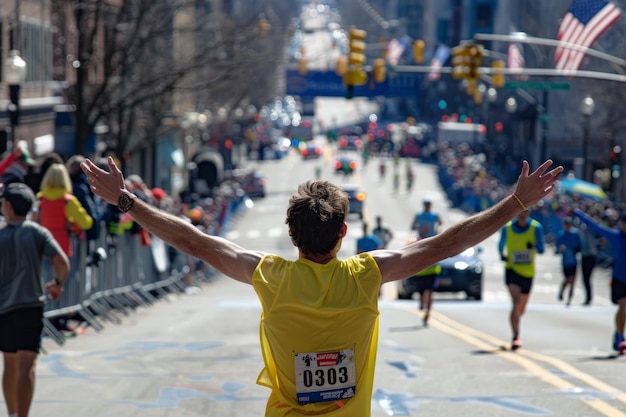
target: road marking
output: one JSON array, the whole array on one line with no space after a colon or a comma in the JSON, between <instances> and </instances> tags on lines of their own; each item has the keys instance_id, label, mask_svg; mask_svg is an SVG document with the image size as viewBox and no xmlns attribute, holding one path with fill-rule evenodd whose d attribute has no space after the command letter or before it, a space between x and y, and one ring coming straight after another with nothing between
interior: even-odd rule
<instances>
[{"instance_id":1,"label":"road marking","mask_svg":"<svg viewBox=\"0 0 626 417\"><path fill-rule=\"evenodd\" d=\"M519 365L543 381L563 391L576 390L580 388L541 366L538 362L543 362L551 365L566 374L583 382L592 387L609 395L619 401L626 404L626 393L584 372L557 358L532 352L526 349L522 349L513 354L500 348L506 346L507 342L468 326L461 324L438 312L434 311L430 313L433 319L430 323L433 327L459 339L482 350L489 351ZM625 413L602 400L584 398L580 400L606 417L626 417ZM406 309L417 316L421 314L413 309Z\"/></svg>"}]
</instances>

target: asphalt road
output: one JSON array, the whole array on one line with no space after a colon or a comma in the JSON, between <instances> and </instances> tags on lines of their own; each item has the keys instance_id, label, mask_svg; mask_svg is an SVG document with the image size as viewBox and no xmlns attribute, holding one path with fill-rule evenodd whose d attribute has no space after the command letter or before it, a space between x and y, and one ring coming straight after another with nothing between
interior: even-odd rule
<instances>
[{"instance_id":1,"label":"asphalt road","mask_svg":"<svg viewBox=\"0 0 626 417\"><path fill-rule=\"evenodd\" d=\"M416 300L395 300L393 284L385 287L380 304L381 320L378 358L372 405L373 416L589 416L626 416L625 358L614 358L610 349L614 309L609 303L606 271L597 271L594 281L597 294L591 307L580 306L583 291L577 287L575 302L569 308L555 300L560 278L559 259L550 252L539 257L537 279L522 327L524 348L516 352L509 351L508 300L502 280L502 264L496 255L496 235L482 243L486 268L483 301L467 301L457 294L437 294L430 328L422 328ZM151 307L142 307L124 318L121 326L107 323L104 332L89 330L60 347L49 340L43 341L47 353L38 362L38 381L31 417L66 415L98 417L233 416L262 416L268 390L254 384L262 365L258 339L260 308L251 287L218 276L195 294L174 296ZM316 166L322 166L322 178L362 183L368 193L367 219L381 213L396 235L391 245L403 243L410 234L408 226L424 195L430 196L446 227L466 215L449 208L438 186L433 166L415 163L417 186L409 193L392 193L389 178L380 182L374 161L350 178L336 177L332 170L333 151L329 148L323 159L303 162L295 153L282 161L266 161L260 166L268 181L267 198L256 200L253 208L237 214L226 236L244 246L295 258L296 254L287 235L283 220L288 198L297 183L312 178ZM351 255L361 231L359 219L351 218L340 257Z\"/></svg>"}]
</instances>

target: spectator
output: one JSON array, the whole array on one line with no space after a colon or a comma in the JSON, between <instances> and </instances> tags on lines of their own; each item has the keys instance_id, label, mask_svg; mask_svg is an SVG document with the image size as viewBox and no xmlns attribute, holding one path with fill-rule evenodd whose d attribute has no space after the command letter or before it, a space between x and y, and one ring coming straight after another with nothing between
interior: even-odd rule
<instances>
[{"instance_id":1,"label":"spectator","mask_svg":"<svg viewBox=\"0 0 626 417\"><path fill-rule=\"evenodd\" d=\"M12 152L5 157L0 163L0 182L6 185L16 182L24 182L26 176L35 164L35 160L31 156L27 148L27 145L25 141L17 141L14 145Z\"/></svg>"},{"instance_id":2,"label":"spectator","mask_svg":"<svg viewBox=\"0 0 626 417\"><path fill-rule=\"evenodd\" d=\"M70 232L83 231L90 229L93 225L93 220L78 200L72 193L72 187L68 172L63 164L52 164L42 179L41 190L37 195L39 202L33 217L40 224L49 229L68 257L72 257L72 250L70 238Z\"/></svg>"},{"instance_id":3,"label":"spectator","mask_svg":"<svg viewBox=\"0 0 626 417\"><path fill-rule=\"evenodd\" d=\"M86 236L89 241L94 241L98 239L100 235L100 224L104 208L91 192L87 183L85 175L80 168L80 164L86 159L81 155L74 155L68 159L66 166L72 185L72 193L78 200L87 213L93 220L93 226L86 230Z\"/></svg>"}]
</instances>

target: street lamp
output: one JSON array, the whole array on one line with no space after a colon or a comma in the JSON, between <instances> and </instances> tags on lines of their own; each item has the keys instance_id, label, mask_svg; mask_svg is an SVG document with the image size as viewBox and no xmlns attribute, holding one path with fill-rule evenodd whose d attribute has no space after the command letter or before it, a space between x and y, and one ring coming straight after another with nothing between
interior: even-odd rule
<instances>
[{"instance_id":1,"label":"street lamp","mask_svg":"<svg viewBox=\"0 0 626 417\"><path fill-rule=\"evenodd\" d=\"M4 69L3 78L9 87L10 102L7 108L10 120L10 134L7 143L7 149L11 149L14 141L15 141L15 129L18 124L19 126L19 95L20 87L26 77L26 62L22 59L18 50L11 50L4 64Z\"/></svg>"},{"instance_id":2,"label":"street lamp","mask_svg":"<svg viewBox=\"0 0 626 417\"><path fill-rule=\"evenodd\" d=\"M580 112L583 118L583 146L582 150L583 166L583 179L588 181L590 177L589 169L588 156L588 147L589 125L590 118L594 112L595 104L593 99L589 94L583 100L580 105Z\"/></svg>"}]
</instances>

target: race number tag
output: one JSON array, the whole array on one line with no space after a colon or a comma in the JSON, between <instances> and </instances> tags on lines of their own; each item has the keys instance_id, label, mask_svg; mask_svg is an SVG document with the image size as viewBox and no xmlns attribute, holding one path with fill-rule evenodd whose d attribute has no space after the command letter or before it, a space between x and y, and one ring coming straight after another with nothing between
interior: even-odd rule
<instances>
[{"instance_id":1,"label":"race number tag","mask_svg":"<svg viewBox=\"0 0 626 417\"><path fill-rule=\"evenodd\" d=\"M528 250L526 251L517 251L513 252L513 263L516 264L530 264L532 261L532 251Z\"/></svg>"},{"instance_id":2,"label":"race number tag","mask_svg":"<svg viewBox=\"0 0 626 417\"><path fill-rule=\"evenodd\" d=\"M296 382L296 390L297 400L300 405L319 402L334 401L352 397L355 395L356 377L354 358L354 350L344 350L332 352L321 352L303 353L295 355L294 359Z\"/></svg>"}]
</instances>

